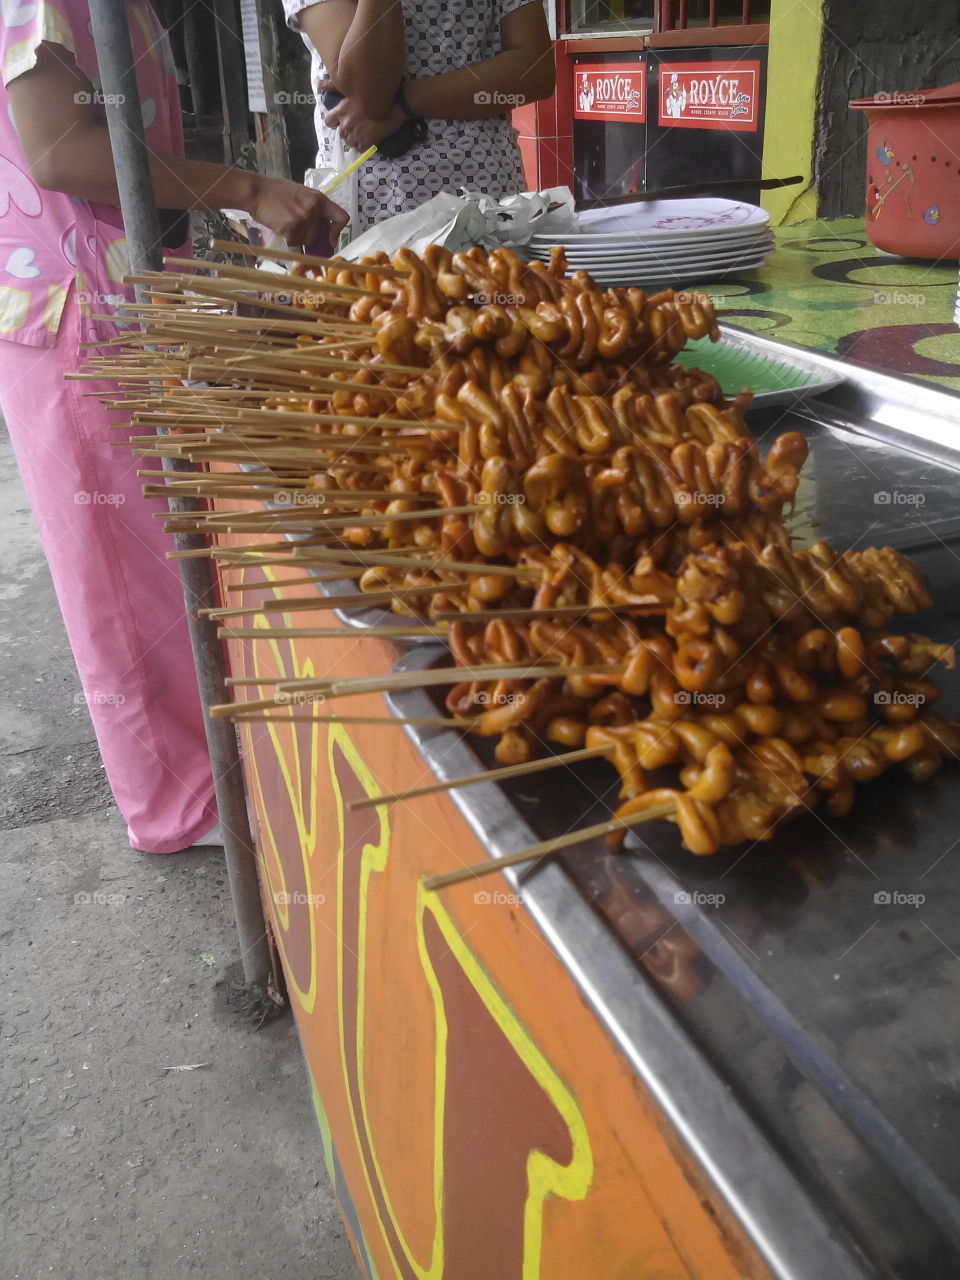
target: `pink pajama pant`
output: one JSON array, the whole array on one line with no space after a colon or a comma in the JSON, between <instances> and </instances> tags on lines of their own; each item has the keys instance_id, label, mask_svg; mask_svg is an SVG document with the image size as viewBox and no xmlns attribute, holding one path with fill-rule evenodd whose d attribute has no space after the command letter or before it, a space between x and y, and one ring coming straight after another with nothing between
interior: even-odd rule
<instances>
[{"instance_id":1,"label":"pink pajama pant","mask_svg":"<svg viewBox=\"0 0 960 1280\"><path fill-rule=\"evenodd\" d=\"M0 339L0 404L52 577L109 782L135 848L164 854L187 846L216 823L216 805L179 578L175 563L164 559L173 544L154 515L164 504L143 498L137 467L151 464L112 444L127 434L110 428L125 415L106 411L90 392L111 392L114 384L64 380L63 374L79 368L77 307L71 295L55 347L40 349Z\"/></svg>"}]
</instances>

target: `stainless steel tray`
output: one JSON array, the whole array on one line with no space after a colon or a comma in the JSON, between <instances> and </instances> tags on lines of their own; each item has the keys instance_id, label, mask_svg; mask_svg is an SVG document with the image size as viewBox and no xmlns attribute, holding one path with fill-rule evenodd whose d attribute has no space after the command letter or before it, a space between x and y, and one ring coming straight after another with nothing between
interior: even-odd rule
<instances>
[{"instance_id":1,"label":"stainless steel tray","mask_svg":"<svg viewBox=\"0 0 960 1280\"><path fill-rule=\"evenodd\" d=\"M725 326L724 339L757 354L801 360L809 374L843 379L819 397L749 411L749 427L762 440L784 430L801 430L809 439L812 454L802 474L796 504L787 525L803 541L822 537L842 548L881 542L907 552L939 547L960 537L957 472L960 467L960 396L917 380L891 377L867 366Z\"/></svg>"},{"instance_id":2,"label":"stainless steel tray","mask_svg":"<svg viewBox=\"0 0 960 1280\"><path fill-rule=\"evenodd\" d=\"M792 1278L855 1275L921 1280L960 1275L960 877L954 873L960 775L955 765L921 787L894 773L861 790L854 814L840 822L806 817L766 844L700 860L682 851L671 826L649 827L630 855L613 856L601 845L579 849L539 870L522 887L515 872L506 875L614 1040L678 1129L777 1276ZM812 452L792 523L802 542L821 536L841 546L891 543L910 553L931 578L938 604L925 615L904 619L904 627L952 642L960 636L960 527L955 496L960 480L960 398L927 385L893 378L826 356L811 358L847 377L820 400L757 414L751 424L761 437L788 428L806 432ZM616 778L609 766L594 762L562 772L467 788L451 797L492 857L605 817L615 804ZM442 731L405 729L438 778L462 776L489 762L485 746ZM423 691L388 698L397 715L421 716L436 704ZM947 715L960 716L960 674L937 672ZM399 664L404 670L446 660L442 648L408 653ZM785 345L744 333L731 339L777 350ZM893 492L922 495L923 501L894 501Z\"/></svg>"}]
</instances>

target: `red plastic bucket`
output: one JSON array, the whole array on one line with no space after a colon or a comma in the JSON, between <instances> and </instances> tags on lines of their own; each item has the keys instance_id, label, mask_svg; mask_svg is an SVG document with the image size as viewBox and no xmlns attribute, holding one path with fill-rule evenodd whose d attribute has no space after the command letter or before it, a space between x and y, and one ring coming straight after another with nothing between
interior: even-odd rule
<instances>
[{"instance_id":1,"label":"red plastic bucket","mask_svg":"<svg viewBox=\"0 0 960 1280\"><path fill-rule=\"evenodd\" d=\"M866 231L877 248L899 255L923 259L960 258L960 82L934 90L911 93L878 94L874 97L849 101L849 108L866 111L868 124Z\"/></svg>"}]
</instances>

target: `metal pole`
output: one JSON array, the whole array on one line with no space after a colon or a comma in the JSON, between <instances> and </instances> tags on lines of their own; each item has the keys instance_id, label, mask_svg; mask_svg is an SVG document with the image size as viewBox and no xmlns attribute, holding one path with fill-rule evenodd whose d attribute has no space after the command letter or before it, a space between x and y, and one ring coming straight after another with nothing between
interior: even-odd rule
<instances>
[{"instance_id":1,"label":"metal pole","mask_svg":"<svg viewBox=\"0 0 960 1280\"><path fill-rule=\"evenodd\" d=\"M229 700L224 674L222 648L212 621L199 617L199 610L215 605L211 567L203 558L179 561L191 642L220 819L224 837L225 860L238 931L245 982L263 986L270 974L270 959L235 729L229 721L211 719L205 709ZM123 0L89 0L125 233L132 272L163 269L161 234L153 190L128 24ZM176 548L185 550L206 546L202 535L177 535ZM196 511L201 504L193 500L170 499L171 513ZM170 470L192 470L190 463Z\"/></svg>"}]
</instances>

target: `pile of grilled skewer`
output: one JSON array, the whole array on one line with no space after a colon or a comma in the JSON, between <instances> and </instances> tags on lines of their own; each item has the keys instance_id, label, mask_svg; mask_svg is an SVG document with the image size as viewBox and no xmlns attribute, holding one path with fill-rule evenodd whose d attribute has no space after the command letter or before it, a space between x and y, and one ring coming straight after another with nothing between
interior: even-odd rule
<instances>
[{"instance_id":1,"label":"pile of grilled skewer","mask_svg":"<svg viewBox=\"0 0 960 1280\"><path fill-rule=\"evenodd\" d=\"M923 780L960 749L960 729L936 716L932 665L954 665L953 648L891 629L896 617L929 607L928 589L914 565L888 547L838 553L823 542L795 550L783 522L808 451L803 435L785 432L761 452L742 419L748 395L728 402L714 378L674 362L688 340L719 336L711 304L704 296L598 288L584 272L567 277L561 253L546 267L502 250L456 254L431 246L422 259L408 250L356 264L290 255L289 273L211 265L212 273L144 276L151 299L127 314L143 326L90 364L96 376L118 380L135 425L171 434L133 438L140 451L199 462L239 464L245 471L168 477L147 492L248 501L248 509L198 511L168 520L171 532L208 534L223 565L285 563L359 580L357 596L422 622L447 641L457 669L445 704L455 723L497 740L497 761L523 767L550 746L605 756L620 773L623 820L666 815L694 854L769 836L781 821L821 801L834 817L850 811L856 782L870 780L894 763ZM279 686L277 708L292 691L330 695L337 681L301 681ZM221 534L253 534L248 548L217 549ZM337 607L345 598L314 596L302 601L307 610ZM262 605L216 610L225 622ZM235 716L275 705L233 703Z\"/></svg>"}]
</instances>

